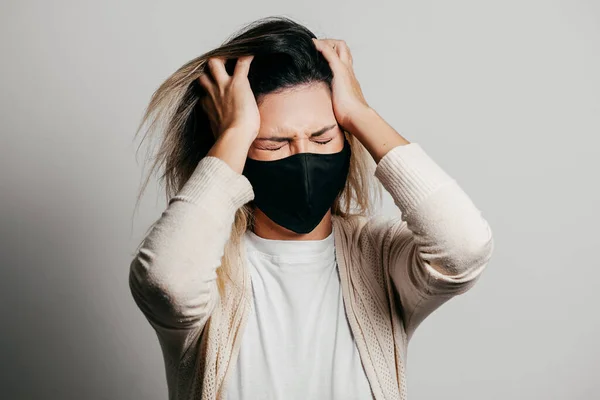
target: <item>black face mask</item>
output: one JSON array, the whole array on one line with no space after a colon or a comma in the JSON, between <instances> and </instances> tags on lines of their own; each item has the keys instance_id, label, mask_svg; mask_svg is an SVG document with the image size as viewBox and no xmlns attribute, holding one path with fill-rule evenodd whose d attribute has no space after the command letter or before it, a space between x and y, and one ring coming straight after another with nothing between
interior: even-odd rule
<instances>
[{"instance_id":1,"label":"black face mask","mask_svg":"<svg viewBox=\"0 0 600 400\"><path fill-rule=\"evenodd\" d=\"M297 233L305 234L311 232L321 221L332 205L336 197L345 186L349 169L351 152L349 143L344 135L344 147L340 152L331 154L305 153L299 153L278 160L264 161L247 158L242 174L246 176L252 185L255 196L254 201L255 205L272 220L278 224Z\"/></svg>"}]
</instances>

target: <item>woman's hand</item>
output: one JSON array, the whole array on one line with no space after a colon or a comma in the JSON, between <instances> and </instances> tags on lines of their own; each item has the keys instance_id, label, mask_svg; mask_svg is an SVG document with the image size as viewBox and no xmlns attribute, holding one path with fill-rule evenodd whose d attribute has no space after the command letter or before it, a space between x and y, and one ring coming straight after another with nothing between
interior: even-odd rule
<instances>
[{"instance_id":1,"label":"woman's hand","mask_svg":"<svg viewBox=\"0 0 600 400\"><path fill-rule=\"evenodd\" d=\"M209 118L213 132L216 138L220 137L225 131L231 130L248 135L247 139L251 142L257 137L260 125L260 114L247 77L251 62L254 56L250 55L238 59L235 66L233 76L229 75L225 68L225 59L220 57L209 58L207 64L210 76L206 73L198 78L199 83L205 90L207 94L200 99L203 108Z\"/></svg>"},{"instance_id":2,"label":"woman's hand","mask_svg":"<svg viewBox=\"0 0 600 400\"><path fill-rule=\"evenodd\" d=\"M370 108L365 99L358 81L354 73L352 55L345 41L332 39L313 39L316 47L323 55L327 60L333 72L334 76L332 82L332 95L333 109L337 120L343 128L349 131L353 124L353 117Z\"/></svg>"},{"instance_id":3,"label":"woman's hand","mask_svg":"<svg viewBox=\"0 0 600 400\"><path fill-rule=\"evenodd\" d=\"M351 53L346 44L343 40L325 39L313 39L315 45L328 61L334 75L332 83L332 100L334 112L337 120L343 128L359 140L369 152L377 164L392 148L401 145L405 145L410 143L390 126L376 111L368 106L353 70Z\"/></svg>"},{"instance_id":4,"label":"woman's hand","mask_svg":"<svg viewBox=\"0 0 600 400\"><path fill-rule=\"evenodd\" d=\"M198 78L200 84L207 93L201 99L201 105L208 116L216 139L215 143L206 155L221 158L225 162L235 171L241 174L244 166L248 151L252 143L258 135L260 124L260 116L257 104L250 86L247 75L253 55L238 58L232 76L229 75L225 68L225 59L212 57L207 62L210 75L204 74Z\"/></svg>"}]
</instances>

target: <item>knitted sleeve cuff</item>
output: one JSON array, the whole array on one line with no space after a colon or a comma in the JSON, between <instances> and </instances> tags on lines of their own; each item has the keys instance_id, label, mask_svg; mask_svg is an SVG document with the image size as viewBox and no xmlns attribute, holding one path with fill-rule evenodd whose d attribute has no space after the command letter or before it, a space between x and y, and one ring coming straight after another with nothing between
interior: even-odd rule
<instances>
[{"instance_id":1,"label":"knitted sleeve cuff","mask_svg":"<svg viewBox=\"0 0 600 400\"><path fill-rule=\"evenodd\" d=\"M223 206L227 207L231 211L235 211L248 202L254 199L254 192L251 184L245 176L235 171L224 161L217 157L211 156L207 156L200 160L194 171L188 180L177 194L170 201L176 199L198 204L208 205L207 203L216 207Z\"/></svg>"},{"instance_id":2,"label":"knitted sleeve cuff","mask_svg":"<svg viewBox=\"0 0 600 400\"><path fill-rule=\"evenodd\" d=\"M375 169L375 175L392 197L403 213L408 213L431 194L444 185L454 181L423 149L418 143L413 142L408 144L396 146L387 152L385 156L381 158Z\"/></svg>"}]
</instances>

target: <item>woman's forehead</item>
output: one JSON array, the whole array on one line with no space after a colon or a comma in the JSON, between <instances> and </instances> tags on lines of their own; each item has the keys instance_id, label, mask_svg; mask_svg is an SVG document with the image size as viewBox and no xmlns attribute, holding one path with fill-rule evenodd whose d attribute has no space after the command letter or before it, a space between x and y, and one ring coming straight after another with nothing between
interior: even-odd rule
<instances>
[{"instance_id":1,"label":"woman's forehead","mask_svg":"<svg viewBox=\"0 0 600 400\"><path fill-rule=\"evenodd\" d=\"M261 121L260 136L290 136L300 134L305 134L309 135L329 126L337 124L334 113L329 89L324 85L311 85L288 89L282 92L264 95L261 99L259 110Z\"/></svg>"}]
</instances>

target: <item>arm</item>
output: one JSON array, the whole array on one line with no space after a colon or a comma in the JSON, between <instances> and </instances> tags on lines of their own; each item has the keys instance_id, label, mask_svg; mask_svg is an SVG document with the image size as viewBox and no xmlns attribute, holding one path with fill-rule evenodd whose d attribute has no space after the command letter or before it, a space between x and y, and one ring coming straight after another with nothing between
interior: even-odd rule
<instances>
[{"instance_id":1,"label":"arm","mask_svg":"<svg viewBox=\"0 0 600 400\"><path fill-rule=\"evenodd\" d=\"M328 61L334 75L332 85L332 102L336 118L346 130L356 137L369 152L378 165L375 174L393 198L402 213L401 219L394 221L389 229L374 219L369 222L368 234L372 240L383 240L372 244L383 245L375 254L383 255L383 266L388 269L401 301L406 332L408 339L420 322L436 308L453 296L462 293L472 286L481 273L491 255L493 244L490 228L479 211L454 180L450 177L424 153L418 144L409 142L400 135L367 104L353 70L351 53L344 40L314 40L316 47Z\"/></svg>"},{"instance_id":2,"label":"arm","mask_svg":"<svg viewBox=\"0 0 600 400\"><path fill-rule=\"evenodd\" d=\"M493 240L490 227L479 210L457 183L428 156L417 142L392 148L377 164L375 175L392 197L403 216L391 220L389 224L382 224L380 229L374 233L381 241L385 250L384 261L400 299L406 333L409 340L417 327L427 316L449 299L470 289L481 275L491 256L493 249Z\"/></svg>"},{"instance_id":3,"label":"arm","mask_svg":"<svg viewBox=\"0 0 600 400\"><path fill-rule=\"evenodd\" d=\"M216 283L216 270L220 266L226 242L229 238L237 209L254 198L252 187L246 177L233 170L227 163L217 157L207 156L200 161L189 179L177 194L169 200L168 205L142 242L130 265L129 284L132 295L137 305L155 330L166 353L176 361L181 357L192 341L196 339L217 303L219 296Z\"/></svg>"}]
</instances>

